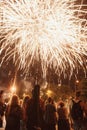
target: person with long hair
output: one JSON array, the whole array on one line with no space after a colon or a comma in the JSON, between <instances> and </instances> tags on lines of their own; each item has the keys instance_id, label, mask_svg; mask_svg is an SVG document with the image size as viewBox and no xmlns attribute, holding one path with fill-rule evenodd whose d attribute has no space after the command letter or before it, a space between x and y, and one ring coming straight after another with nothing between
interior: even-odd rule
<instances>
[{"instance_id":1,"label":"person with long hair","mask_svg":"<svg viewBox=\"0 0 87 130\"><path fill-rule=\"evenodd\" d=\"M23 113L22 125L22 129L24 130L28 129L26 127L27 117L28 119L26 111L28 107L30 100L30 96L28 95L26 95L23 99L22 109Z\"/></svg>"},{"instance_id":2,"label":"person with long hair","mask_svg":"<svg viewBox=\"0 0 87 130\"><path fill-rule=\"evenodd\" d=\"M22 117L22 110L19 104L19 99L17 95L13 95L10 102L7 107L5 115L6 119L6 125L5 130L20 130L20 121Z\"/></svg>"}]
</instances>

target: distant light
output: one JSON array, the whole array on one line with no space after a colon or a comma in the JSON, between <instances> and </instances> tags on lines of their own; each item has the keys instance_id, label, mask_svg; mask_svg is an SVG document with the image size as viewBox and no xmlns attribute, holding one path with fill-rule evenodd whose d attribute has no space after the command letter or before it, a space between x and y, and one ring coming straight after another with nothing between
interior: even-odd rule
<instances>
[{"instance_id":1,"label":"distant light","mask_svg":"<svg viewBox=\"0 0 87 130\"><path fill-rule=\"evenodd\" d=\"M16 93L16 88L17 87L13 86L11 87L11 91L13 94Z\"/></svg>"},{"instance_id":2,"label":"distant light","mask_svg":"<svg viewBox=\"0 0 87 130\"><path fill-rule=\"evenodd\" d=\"M47 90L46 95L47 93L48 98L49 97L52 95L52 91L51 90Z\"/></svg>"},{"instance_id":3,"label":"distant light","mask_svg":"<svg viewBox=\"0 0 87 130\"><path fill-rule=\"evenodd\" d=\"M59 83L58 85L60 88L61 84L61 83Z\"/></svg>"},{"instance_id":4,"label":"distant light","mask_svg":"<svg viewBox=\"0 0 87 130\"><path fill-rule=\"evenodd\" d=\"M79 80L76 80L76 83L79 83Z\"/></svg>"}]
</instances>

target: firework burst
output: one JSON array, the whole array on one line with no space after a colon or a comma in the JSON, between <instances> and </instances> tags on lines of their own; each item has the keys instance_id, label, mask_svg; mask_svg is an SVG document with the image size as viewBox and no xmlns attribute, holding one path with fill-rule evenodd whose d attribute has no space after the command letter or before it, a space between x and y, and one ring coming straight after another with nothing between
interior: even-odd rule
<instances>
[{"instance_id":1,"label":"firework burst","mask_svg":"<svg viewBox=\"0 0 87 130\"><path fill-rule=\"evenodd\" d=\"M24 69L25 73L29 68L30 70L30 66L34 65L35 61L40 61L42 70L44 76L46 76L46 71L49 67L50 68L54 69L60 76L63 72L64 76L66 71L67 70L69 69L69 74L73 73L74 69L78 69L80 66L84 67L84 59L86 55L87 57L87 18L86 20L87 8L86 10L87 5L81 3L77 4L76 0L19 0L2 0L4 1L0 1L0 17L1 15L0 22L0 37L1 41L0 46L1 48L0 53L2 53L5 49L5 54L2 60L1 65L5 59L9 60L9 59L13 58L15 65L18 65L18 69Z\"/></svg>"}]
</instances>

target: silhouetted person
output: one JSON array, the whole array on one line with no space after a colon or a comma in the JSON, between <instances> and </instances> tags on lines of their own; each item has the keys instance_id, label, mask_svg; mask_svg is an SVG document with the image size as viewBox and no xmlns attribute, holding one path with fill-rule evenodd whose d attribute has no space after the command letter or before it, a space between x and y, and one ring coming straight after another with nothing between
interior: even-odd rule
<instances>
[{"instance_id":1,"label":"silhouetted person","mask_svg":"<svg viewBox=\"0 0 87 130\"><path fill-rule=\"evenodd\" d=\"M6 126L5 130L20 130L20 121L22 118L22 110L19 104L19 99L17 95L13 95L10 103L7 107L5 117L6 115Z\"/></svg>"},{"instance_id":2,"label":"silhouetted person","mask_svg":"<svg viewBox=\"0 0 87 130\"><path fill-rule=\"evenodd\" d=\"M40 105L40 96L39 98L40 94L40 86L39 85L35 85L33 90L32 93L32 99L31 97L30 101L27 111L28 118L27 123L27 130L41 130L41 126L40 113L40 108L41 110Z\"/></svg>"},{"instance_id":3,"label":"silhouetted person","mask_svg":"<svg viewBox=\"0 0 87 130\"><path fill-rule=\"evenodd\" d=\"M26 127L27 117L28 119L27 115L26 111L27 111L28 106L30 102L30 97L27 95L26 95L23 100L22 109L23 113L22 126L21 130L26 130Z\"/></svg>"},{"instance_id":4,"label":"silhouetted person","mask_svg":"<svg viewBox=\"0 0 87 130\"><path fill-rule=\"evenodd\" d=\"M53 102L53 99L50 97L49 97L45 106L45 112L44 116L45 126L45 130L56 130L56 118L57 120L56 115L56 108Z\"/></svg>"},{"instance_id":5,"label":"silhouetted person","mask_svg":"<svg viewBox=\"0 0 87 130\"><path fill-rule=\"evenodd\" d=\"M68 116L68 111L66 107L65 106L64 102L62 101L61 101L58 106L57 110L58 114L58 130L70 130L70 126Z\"/></svg>"},{"instance_id":6,"label":"silhouetted person","mask_svg":"<svg viewBox=\"0 0 87 130\"><path fill-rule=\"evenodd\" d=\"M72 100L72 106L70 111L71 117L73 121L73 124L74 130L87 130L87 128L84 128L87 126L85 124L87 124L87 122L84 124L84 115L86 115L87 113L87 104L83 101L81 99L81 93L79 90L77 93L76 91L76 96L74 100Z\"/></svg>"}]
</instances>

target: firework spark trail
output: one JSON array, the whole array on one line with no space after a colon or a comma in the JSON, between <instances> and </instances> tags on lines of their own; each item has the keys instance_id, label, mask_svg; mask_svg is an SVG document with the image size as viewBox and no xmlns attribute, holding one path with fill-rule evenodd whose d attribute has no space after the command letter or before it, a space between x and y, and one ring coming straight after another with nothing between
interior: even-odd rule
<instances>
[{"instance_id":1,"label":"firework spark trail","mask_svg":"<svg viewBox=\"0 0 87 130\"><path fill-rule=\"evenodd\" d=\"M15 0L15 2L12 0L4 0L0 2L0 16L2 16L0 19L0 36L1 42L0 44L3 43L1 46L1 52L2 54L3 50L7 50L4 57L2 63L7 56L8 56L7 60L8 60L12 57L14 57L14 62L17 66L18 63L18 68L27 71L34 62L34 60L41 61L42 70L44 75L44 72L46 76L45 70L49 67L55 69L55 71L61 75L62 73L65 74L65 72L68 68L70 70L70 74L72 74L75 68L82 66L82 68L84 63L83 56L87 56L87 19L83 16L87 14L87 12L86 8L82 8L87 6L87 5L77 4L75 4L76 0L23 0Z\"/></svg>"}]
</instances>

